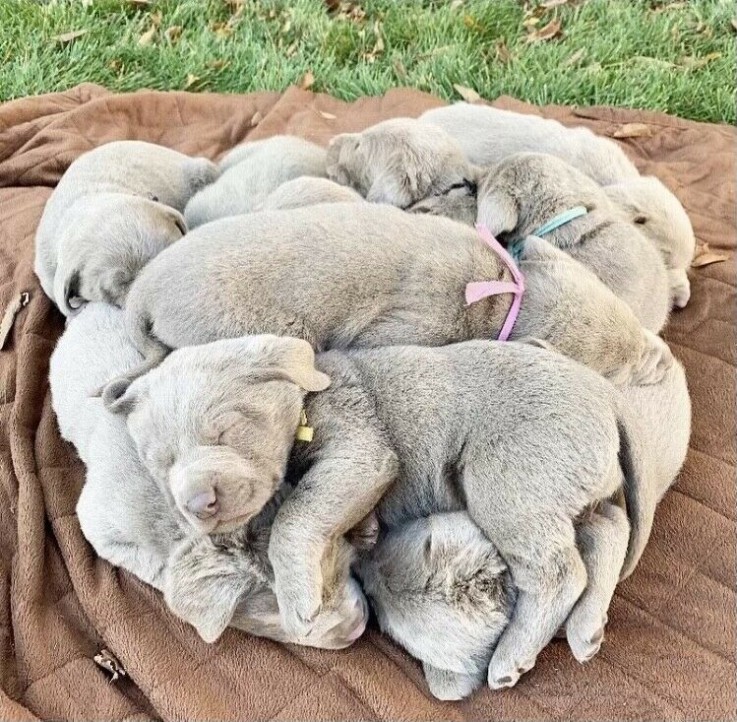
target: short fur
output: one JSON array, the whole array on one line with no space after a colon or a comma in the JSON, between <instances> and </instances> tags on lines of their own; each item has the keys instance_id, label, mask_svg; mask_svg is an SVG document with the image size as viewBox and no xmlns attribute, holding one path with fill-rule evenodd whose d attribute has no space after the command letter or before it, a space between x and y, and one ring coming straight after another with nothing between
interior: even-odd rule
<instances>
[{"instance_id":1,"label":"short fur","mask_svg":"<svg viewBox=\"0 0 737 722\"><path fill-rule=\"evenodd\" d=\"M109 384L103 394L107 404L115 401L135 377L156 366L174 348L252 333L273 333L302 337L318 350L330 348L367 347L405 343L440 345L473 338L497 338L512 299L507 294L465 305L465 285L477 280L512 280L500 258L482 242L474 230L442 218L410 215L389 207L358 203L347 212L344 204L327 204L314 208L256 214L217 221L192 233L175 248L158 255L134 284L127 306L127 325L133 341L146 358L146 364ZM657 342L642 340L642 331L634 329L634 338L608 335L612 353L619 353L643 382L655 382L660 376L641 373L644 359L667 362L667 348ZM588 326L578 326L577 333L591 336ZM608 363L596 370L615 372ZM574 337L567 345L572 350L577 342ZM165 281L177 277L175 287ZM556 344L557 337L543 337Z\"/></svg>"},{"instance_id":2,"label":"short fur","mask_svg":"<svg viewBox=\"0 0 737 722\"><path fill-rule=\"evenodd\" d=\"M130 572L163 592L168 604L177 615L194 625L207 642L215 641L228 625L275 640L331 648L345 647L362 633L368 616L365 601L355 582L347 576L352 554L345 542L336 546L336 557L325 566L328 579L333 568L336 580L328 585L327 596L334 611L322 616L315 633L306 638L288 635L281 625L267 553L270 525L286 491L281 489L254 520L234 533L202 537L190 535L191 529L172 502L166 488L162 488L143 466L123 419L106 413L99 399L89 396L102 377L125 370L141 359L125 333L122 311L106 305L90 303L69 323L52 356L50 380L53 404L63 436L75 445L87 468L86 482L76 508L82 532L100 557Z\"/></svg>"},{"instance_id":3,"label":"short fur","mask_svg":"<svg viewBox=\"0 0 737 722\"><path fill-rule=\"evenodd\" d=\"M264 140L249 142L235 148L226 155L220 164L221 176L216 182L193 197L185 209L185 219L191 229L218 219L252 212L265 201L268 195L284 183L302 176L325 177L326 150L318 145L294 136L278 135Z\"/></svg>"},{"instance_id":4,"label":"short fur","mask_svg":"<svg viewBox=\"0 0 737 722\"><path fill-rule=\"evenodd\" d=\"M395 118L375 125L359 133L348 133L335 136L328 146L327 176L337 182L355 189L370 202L385 203L405 209L428 197L447 195L452 189L468 189L473 187L477 170L468 163L459 145L443 131L430 126L424 126L411 118Z\"/></svg>"},{"instance_id":5,"label":"short fur","mask_svg":"<svg viewBox=\"0 0 737 722\"><path fill-rule=\"evenodd\" d=\"M641 230L655 242L669 271L672 302L678 308L685 306L690 296L690 284L686 274L694 254L695 238L691 222L676 196L656 177L640 177L635 167L617 144L584 128L567 128L556 121L479 105L457 103L450 106L429 110L420 117L421 121L441 128L459 143L470 162L480 166L496 165L511 155L522 152L546 153L557 156L605 187L605 191L630 221L637 220L642 226Z\"/></svg>"},{"instance_id":6,"label":"short fur","mask_svg":"<svg viewBox=\"0 0 737 722\"><path fill-rule=\"evenodd\" d=\"M358 193L347 187L338 184L325 178L303 176L285 182L269 194L256 210L263 211L285 210L299 208L324 203L363 202L364 200Z\"/></svg>"},{"instance_id":7,"label":"short fur","mask_svg":"<svg viewBox=\"0 0 737 722\"><path fill-rule=\"evenodd\" d=\"M530 153L520 153L506 159L489 171L479 187L478 202L478 220L501 240L512 241L529 235L556 216L576 206L585 206L589 212L546 234L545 238L592 270L604 284L629 305L644 327L656 333L665 325L670 307L669 279L663 259L653 242L642 234L634 224L621 220L615 207L601 188L584 174L554 156Z\"/></svg>"},{"instance_id":8,"label":"short fur","mask_svg":"<svg viewBox=\"0 0 737 722\"><path fill-rule=\"evenodd\" d=\"M205 158L191 158L168 148L139 141L116 141L98 147L80 156L64 174L46 204L36 235L35 270L44 291L65 315L70 315L88 300L105 301L121 306L133 280L142 267L157 253L180 238L187 230L181 213L190 197L217 176L217 168Z\"/></svg>"}]
</instances>

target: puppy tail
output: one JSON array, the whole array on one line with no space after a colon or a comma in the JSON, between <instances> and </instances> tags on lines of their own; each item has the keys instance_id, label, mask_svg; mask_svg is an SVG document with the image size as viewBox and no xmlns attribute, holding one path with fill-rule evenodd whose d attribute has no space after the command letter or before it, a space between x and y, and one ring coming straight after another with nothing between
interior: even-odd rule
<instances>
[{"instance_id":1,"label":"puppy tail","mask_svg":"<svg viewBox=\"0 0 737 722\"><path fill-rule=\"evenodd\" d=\"M80 295L80 274L79 269L66 274L59 263L54 280L54 298L60 311L67 317L72 316L79 312L84 302Z\"/></svg>"},{"instance_id":2,"label":"puppy tail","mask_svg":"<svg viewBox=\"0 0 737 722\"><path fill-rule=\"evenodd\" d=\"M643 442L642 433L624 399L622 397L618 404L617 422L620 441L619 461L624 477L623 491L630 525L630 538L620 577L620 581L631 574L638 562L649 539L652 527L656 504L654 493L655 486L654 471L648 451Z\"/></svg>"}]
</instances>

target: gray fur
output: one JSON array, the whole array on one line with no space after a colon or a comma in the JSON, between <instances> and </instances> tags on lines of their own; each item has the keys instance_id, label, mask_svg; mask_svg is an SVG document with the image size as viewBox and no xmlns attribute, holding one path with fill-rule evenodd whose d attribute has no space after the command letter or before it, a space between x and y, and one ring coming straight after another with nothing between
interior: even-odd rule
<instances>
[{"instance_id":1,"label":"gray fur","mask_svg":"<svg viewBox=\"0 0 737 722\"><path fill-rule=\"evenodd\" d=\"M88 300L107 301L121 306L133 280L142 267L157 253L180 238L187 231L181 212L193 194L216 177L218 169L205 158L191 158L168 148L138 141L116 141L98 147L80 156L64 174L46 204L36 235L35 270L44 291L65 315L70 315Z\"/></svg>"},{"instance_id":2,"label":"gray fur","mask_svg":"<svg viewBox=\"0 0 737 722\"><path fill-rule=\"evenodd\" d=\"M328 147L327 174L330 179L355 189L370 202L389 204L405 209L427 197L445 195L452 188L474 180L477 171L467 161L459 145L440 129L422 125L410 118L395 118L377 124L359 133L341 134L332 139Z\"/></svg>"},{"instance_id":3,"label":"gray fur","mask_svg":"<svg viewBox=\"0 0 737 722\"><path fill-rule=\"evenodd\" d=\"M328 586L329 604L334 611L324 615L309 638L288 635L281 625L267 553L271 521L287 491L280 489L253 522L235 532L202 537L192 535L190 526L177 510L166 487L162 488L143 466L123 418L106 413L100 399L90 395L102 377L121 372L140 361L140 357L126 336L122 312L105 304L90 303L70 321L52 357L50 380L52 402L64 437L75 445L87 468L86 480L76 508L82 532L100 557L127 570L163 592L172 611L195 626L205 641L214 641L228 625L280 641L339 649L352 643L365 627L367 614L364 597L347 572L353 554L345 542L336 545L336 558L325 567L329 579L332 568L335 578Z\"/></svg>"},{"instance_id":4,"label":"gray fur","mask_svg":"<svg viewBox=\"0 0 737 722\"><path fill-rule=\"evenodd\" d=\"M588 213L546 234L545 238L592 270L604 284L629 305L644 327L656 333L663 327L667 319L671 300L668 276L663 259L653 242L639 231L637 226L621 219L615 207L601 188L584 174L554 156L521 152L506 159L489 171L479 187L478 200L478 220L489 228L492 234L503 240L512 240L528 236L559 214L579 205L587 208Z\"/></svg>"},{"instance_id":5,"label":"gray fur","mask_svg":"<svg viewBox=\"0 0 737 722\"><path fill-rule=\"evenodd\" d=\"M219 179L192 198L185 210L185 219L191 229L218 219L252 212L263 203L269 194L287 181L303 176L325 177L326 150L318 145L294 136L278 135L264 140L246 143L230 151L221 162L220 167L222 174Z\"/></svg>"},{"instance_id":6,"label":"gray fur","mask_svg":"<svg viewBox=\"0 0 737 722\"><path fill-rule=\"evenodd\" d=\"M263 211L285 210L299 208L324 203L360 202L364 200L358 193L347 187L338 184L325 178L304 176L285 182L268 195L264 201L256 210Z\"/></svg>"},{"instance_id":7,"label":"gray fur","mask_svg":"<svg viewBox=\"0 0 737 722\"><path fill-rule=\"evenodd\" d=\"M474 230L440 217L410 215L386 206L356 204L348 211L345 204L327 204L317 207L224 219L196 230L175 247L159 255L136 280L127 304L127 325L133 341L146 358L146 364L106 386L103 396L110 405L123 393L132 379L157 365L171 349L252 333L271 333L302 337L318 350L329 348L366 347L404 343L440 345L473 338L496 338L511 302L509 294L487 298L467 307L464 294L467 283L479 280L510 280L510 274L498 256L482 242ZM609 334L610 354L619 353L643 382L655 382L668 360L667 347L651 338L643 342L641 329L624 322L618 336ZM654 373L643 372L643 361L655 361ZM588 326L578 325L576 333L589 337L592 333ZM597 371L619 373L605 363ZM589 364L594 356L589 352L582 360ZM575 350L575 336L566 347ZM557 337L542 337L556 344ZM621 333L626 327L634 337ZM166 282L176 277L177 285Z\"/></svg>"},{"instance_id":8,"label":"gray fur","mask_svg":"<svg viewBox=\"0 0 737 722\"><path fill-rule=\"evenodd\" d=\"M601 185L605 185L639 177L637 169L617 144L582 127L568 128L556 121L486 106L458 102L449 106L431 109L420 116L420 121L440 128L455 139L471 162L480 166L495 165L513 154L523 152L550 153L571 164Z\"/></svg>"}]
</instances>

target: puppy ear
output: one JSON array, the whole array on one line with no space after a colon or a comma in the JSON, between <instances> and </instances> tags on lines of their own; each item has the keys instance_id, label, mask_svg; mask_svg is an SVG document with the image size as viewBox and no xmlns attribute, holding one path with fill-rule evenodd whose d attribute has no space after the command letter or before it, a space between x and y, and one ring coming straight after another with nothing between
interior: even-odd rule
<instances>
[{"instance_id":1,"label":"puppy ear","mask_svg":"<svg viewBox=\"0 0 737 722\"><path fill-rule=\"evenodd\" d=\"M54 281L54 294L57 305L65 316L72 316L79 312L86 301L80 295L80 290L81 274L78 268L69 273L65 273L62 267L58 266Z\"/></svg>"},{"instance_id":2,"label":"puppy ear","mask_svg":"<svg viewBox=\"0 0 737 722\"><path fill-rule=\"evenodd\" d=\"M375 203L389 204L402 209L406 208L416 200L416 184L408 173L403 170L395 171L385 169L377 175L367 193L366 199L370 202Z\"/></svg>"},{"instance_id":3,"label":"puppy ear","mask_svg":"<svg viewBox=\"0 0 737 722\"><path fill-rule=\"evenodd\" d=\"M482 186L478 193L478 208L477 223L487 226L492 235L496 237L514 231L519 222L519 211L516 203L511 195L495 189L487 192Z\"/></svg>"},{"instance_id":4,"label":"puppy ear","mask_svg":"<svg viewBox=\"0 0 737 722\"><path fill-rule=\"evenodd\" d=\"M110 413L121 415L128 416L139 402L142 392L141 385L128 378L122 377L111 381L102 389L102 399L105 407Z\"/></svg>"},{"instance_id":5,"label":"puppy ear","mask_svg":"<svg viewBox=\"0 0 737 722\"><path fill-rule=\"evenodd\" d=\"M184 217L181 213L174 209L168 208L167 212L174 224L183 236L188 232L187 224Z\"/></svg>"},{"instance_id":6,"label":"puppy ear","mask_svg":"<svg viewBox=\"0 0 737 722\"><path fill-rule=\"evenodd\" d=\"M281 378L290 381L306 391L311 392L322 391L330 385L330 377L315 368L315 355L312 346L307 342L301 339L290 337L274 337L271 341L273 354L270 360L273 365L262 369L260 375L264 378Z\"/></svg>"}]
</instances>

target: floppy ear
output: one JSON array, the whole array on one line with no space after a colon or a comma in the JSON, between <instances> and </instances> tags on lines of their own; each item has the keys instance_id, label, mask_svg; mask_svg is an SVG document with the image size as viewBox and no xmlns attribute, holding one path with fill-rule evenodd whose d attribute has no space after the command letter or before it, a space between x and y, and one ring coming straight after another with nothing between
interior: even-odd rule
<instances>
[{"instance_id":1,"label":"floppy ear","mask_svg":"<svg viewBox=\"0 0 737 722\"><path fill-rule=\"evenodd\" d=\"M514 231L519 221L519 211L516 203L511 195L495 189L487 192L482 186L478 193L478 208L477 223L487 226L492 235L496 237Z\"/></svg>"},{"instance_id":2,"label":"floppy ear","mask_svg":"<svg viewBox=\"0 0 737 722\"><path fill-rule=\"evenodd\" d=\"M128 416L139 402L143 390L141 384L136 384L133 380L123 377L111 381L102 389L102 399L105 407L110 413Z\"/></svg>"},{"instance_id":3,"label":"floppy ear","mask_svg":"<svg viewBox=\"0 0 737 722\"><path fill-rule=\"evenodd\" d=\"M367 193L366 199L370 202L375 203L389 204L403 209L409 206L416 199L414 190L416 186L409 174L403 171L393 172L389 169L385 169L377 175Z\"/></svg>"},{"instance_id":4,"label":"floppy ear","mask_svg":"<svg viewBox=\"0 0 737 722\"><path fill-rule=\"evenodd\" d=\"M330 377L314 368L315 356L312 346L307 342L301 339L290 337L276 337L273 341L273 355L270 360L272 365L260 370L260 377L267 379L271 378L276 379L281 378L290 381L306 391L311 392L322 391L330 385Z\"/></svg>"},{"instance_id":5,"label":"floppy ear","mask_svg":"<svg viewBox=\"0 0 737 722\"><path fill-rule=\"evenodd\" d=\"M167 208L167 214L172 220L174 224L184 237L188 231L188 228L185 220L183 215L178 211L171 208Z\"/></svg>"}]
</instances>

